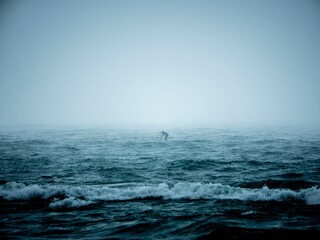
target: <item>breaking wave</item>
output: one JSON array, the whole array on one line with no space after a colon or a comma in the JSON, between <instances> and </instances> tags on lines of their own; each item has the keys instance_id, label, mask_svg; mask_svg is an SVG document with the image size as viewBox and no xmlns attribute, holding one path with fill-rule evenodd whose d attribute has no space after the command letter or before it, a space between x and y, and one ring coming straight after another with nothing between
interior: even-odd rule
<instances>
[{"instance_id":1,"label":"breaking wave","mask_svg":"<svg viewBox=\"0 0 320 240\"><path fill-rule=\"evenodd\" d=\"M10 182L0 186L0 199L11 201L26 201L34 199L45 199L49 200L49 207L54 209L59 208L76 208L94 204L101 201L122 201L158 198L166 200L175 200L188 199L192 200L203 199L229 200L252 201L283 201L298 200L303 201L308 205L320 205L320 189L316 186L296 191L288 189L270 189L266 186L260 188L250 189L248 188L234 187L227 185L207 183L208 184L196 183L177 183L171 187L165 183L157 185L149 186L145 185L141 186L122 187L98 186L84 186L78 187L43 185L26 185L22 183Z\"/></svg>"}]
</instances>

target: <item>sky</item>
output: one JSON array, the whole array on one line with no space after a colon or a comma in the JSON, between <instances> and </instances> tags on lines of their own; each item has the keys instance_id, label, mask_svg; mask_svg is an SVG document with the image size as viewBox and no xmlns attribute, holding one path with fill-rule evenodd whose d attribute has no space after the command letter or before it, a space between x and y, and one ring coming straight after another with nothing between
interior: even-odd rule
<instances>
[{"instance_id":1,"label":"sky","mask_svg":"<svg viewBox=\"0 0 320 240\"><path fill-rule=\"evenodd\" d=\"M133 124L184 125L203 126L225 124L290 124L320 124L320 3L315 0L257 0L193 1L183 0L139 1L31 0L1 0L0 5L0 124L95 124L110 125Z\"/></svg>"}]
</instances>

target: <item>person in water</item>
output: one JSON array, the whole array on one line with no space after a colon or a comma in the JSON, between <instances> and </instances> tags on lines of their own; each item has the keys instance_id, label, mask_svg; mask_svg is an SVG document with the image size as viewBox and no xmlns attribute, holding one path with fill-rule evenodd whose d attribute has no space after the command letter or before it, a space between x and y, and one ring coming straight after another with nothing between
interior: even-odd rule
<instances>
[{"instance_id":1,"label":"person in water","mask_svg":"<svg viewBox=\"0 0 320 240\"><path fill-rule=\"evenodd\" d=\"M169 134L167 132L163 131L159 134L161 134L161 138L164 137L165 141L167 141Z\"/></svg>"}]
</instances>

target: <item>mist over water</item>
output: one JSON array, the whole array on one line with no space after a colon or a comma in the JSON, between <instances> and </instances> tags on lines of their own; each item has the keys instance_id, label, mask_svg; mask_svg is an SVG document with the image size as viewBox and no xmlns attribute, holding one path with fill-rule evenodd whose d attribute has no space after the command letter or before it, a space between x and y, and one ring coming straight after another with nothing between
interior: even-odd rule
<instances>
[{"instance_id":1,"label":"mist over water","mask_svg":"<svg viewBox=\"0 0 320 240\"><path fill-rule=\"evenodd\" d=\"M58 239L246 239L320 239L320 164L320 80L320 6L317 1L281 0L259 1L193 1L185 0L165 1L127 0L114 1L92 0L66 1L62 0L48 1L37 0L0 1L0 238L17 239L53 238ZM166 134L161 137L161 131L168 132L168 139Z\"/></svg>"}]
</instances>

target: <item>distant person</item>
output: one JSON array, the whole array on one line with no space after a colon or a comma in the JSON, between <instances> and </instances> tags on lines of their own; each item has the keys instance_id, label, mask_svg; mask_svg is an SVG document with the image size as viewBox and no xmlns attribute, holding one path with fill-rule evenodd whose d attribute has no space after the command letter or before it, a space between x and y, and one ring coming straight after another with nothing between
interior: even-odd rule
<instances>
[{"instance_id":1,"label":"distant person","mask_svg":"<svg viewBox=\"0 0 320 240\"><path fill-rule=\"evenodd\" d=\"M161 133L161 138L164 137L165 141L167 141L169 134L167 132L163 131Z\"/></svg>"}]
</instances>

